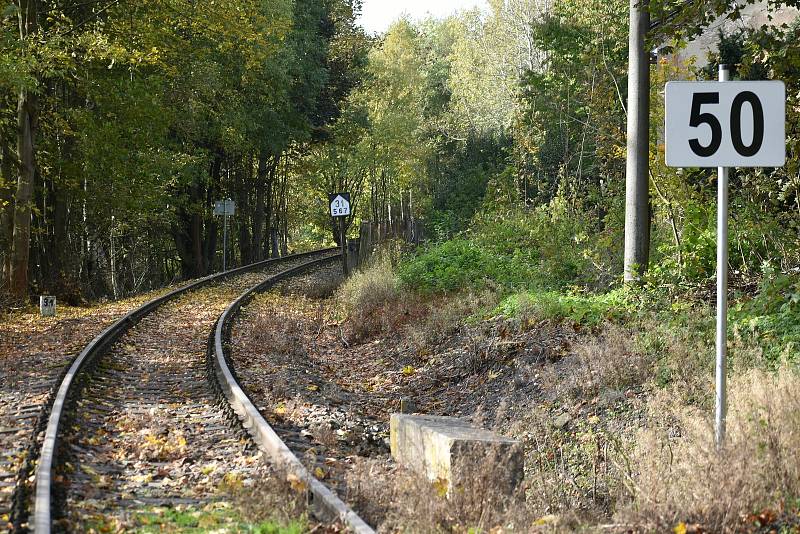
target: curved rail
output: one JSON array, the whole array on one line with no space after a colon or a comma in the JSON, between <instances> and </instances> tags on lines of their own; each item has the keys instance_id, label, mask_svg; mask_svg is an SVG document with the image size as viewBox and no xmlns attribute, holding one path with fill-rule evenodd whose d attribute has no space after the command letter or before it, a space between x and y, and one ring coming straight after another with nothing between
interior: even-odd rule
<instances>
[{"instance_id":1,"label":"curved rail","mask_svg":"<svg viewBox=\"0 0 800 534\"><path fill-rule=\"evenodd\" d=\"M248 302L258 293L266 290L282 280L301 274L313 268L338 257L334 256L327 258L311 261L273 276L245 292L226 309L217 321L214 332L213 349L213 365L220 386L228 401L260 447L268 454L273 462L307 483L312 496L312 504L318 516L325 519L337 519L343 522L357 534L374 534L374 530L325 485L310 473L269 424L241 387L228 364L225 354L225 339L229 336L232 325L242 306Z\"/></svg>"},{"instance_id":2,"label":"curved rail","mask_svg":"<svg viewBox=\"0 0 800 534\"><path fill-rule=\"evenodd\" d=\"M79 373L143 318L164 304L186 293L214 282L220 281L242 273L253 271L271 264L335 251L337 249L324 249L306 253L271 259L205 277L190 283L153 300L130 312L105 330L91 341L71 364L58 389L51 409L39 458L35 482L34 519L33 523L36 534L50 534L52 526L52 478L58 443L58 432L68 400L76 382Z\"/></svg>"}]
</instances>

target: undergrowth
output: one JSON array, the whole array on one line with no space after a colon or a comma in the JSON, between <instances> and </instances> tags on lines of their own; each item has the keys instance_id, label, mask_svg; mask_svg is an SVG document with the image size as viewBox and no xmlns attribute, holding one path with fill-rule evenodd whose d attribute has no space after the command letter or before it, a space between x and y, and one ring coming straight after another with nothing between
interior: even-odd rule
<instances>
[{"instance_id":1,"label":"undergrowth","mask_svg":"<svg viewBox=\"0 0 800 534\"><path fill-rule=\"evenodd\" d=\"M738 272L728 317L729 390L730 406L728 447L718 453L713 444L715 313L713 295L713 251L704 225L698 225L697 240L685 233L680 263L657 253L652 270L640 287L620 286L621 235L611 226L592 228L585 217L556 198L544 208L522 209L516 206L478 211L469 229L454 237L368 267L348 282L349 315L364 336L400 331L420 355L467 341L480 328L469 329L474 323L505 321L518 332L560 329L562 349L536 361L530 374L514 378L515 387L535 384L550 395L516 418L512 431L525 442L528 493L524 513L510 510L483 523L454 503L445 506L433 497L430 489L409 494L393 490L398 516L409 522L406 531L467 531L503 525L503 531L572 531L613 523L632 526L632 530L689 532L696 527L711 532L755 531L759 522L797 527L800 502L800 465L791 449L800 437L800 360L800 272L781 263L782 272L765 263L757 274L751 269ZM439 518L427 522L417 519L423 510L426 517Z\"/></svg>"}]
</instances>

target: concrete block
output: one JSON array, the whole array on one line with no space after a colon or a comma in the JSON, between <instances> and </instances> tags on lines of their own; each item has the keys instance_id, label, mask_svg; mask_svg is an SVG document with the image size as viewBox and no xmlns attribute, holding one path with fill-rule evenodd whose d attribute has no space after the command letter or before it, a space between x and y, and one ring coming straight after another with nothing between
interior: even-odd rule
<instances>
[{"instance_id":1,"label":"concrete block","mask_svg":"<svg viewBox=\"0 0 800 534\"><path fill-rule=\"evenodd\" d=\"M390 421L390 443L392 456L398 463L426 476L431 480L446 484L448 493L469 479L481 479L479 483L511 494L522 480L524 464L523 448L518 441L475 426L458 418L423 415L392 414Z\"/></svg>"}]
</instances>

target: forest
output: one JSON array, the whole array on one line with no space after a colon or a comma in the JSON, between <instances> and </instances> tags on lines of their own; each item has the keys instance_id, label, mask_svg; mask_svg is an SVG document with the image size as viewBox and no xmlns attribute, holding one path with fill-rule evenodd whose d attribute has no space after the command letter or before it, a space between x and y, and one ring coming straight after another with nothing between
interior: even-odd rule
<instances>
[{"instance_id":1,"label":"forest","mask_svg":"<svg viewBox=\"0 0 800 534\"><path fill-rule=\"evenodd\" d=\"M355 21L361 6L354 0L242 1L203 5L172 0L152 2L47 2L34 0L9 4L3 13L0 204L2 287L8 303L46 292L74 302L126 296L182 279L204 276L221 268L222 221L213 215L214 200L232 198L239 208L231 221L230 257L239 265L339 239L326 213L327 193L352 191L355 211L348 224L352 238L360 220L382 222L396 216L402 193L410 193L415 216L425 221L429 239L455 248L473 229L508 235L507 251L471 247L472 253L494 255L495 267L529 282L526 271L534 267L548 284L609 288L619 281L624 212L628 6L621 2L561 2L552 5L531 0L492 1L490 12L466 11L442 20L397 21L384 36L368 36ZM674 54L719 14L737 20L724 1L683 5L651 4L649 41L659 53L651 65L650 277L683 290L704 285L713 273L714 176L705 170L669 169L663 163L663 83L673 79L713 78L717 62L735 64L738 79L784 79L788 88L788 163L784 168L735 171L732 182L731 268L743 286L754 281L769 267L785 274L798 266L797 78L796 25L762 26L720 36L719 56L705 58L702 69Z\"/></svg>"},{"instance_id":2,"label":"forest","mask_svg":"<svg viewBox=\"0 0 800 534\"><path fill-rule=\"evenodd\" d=\"M312 170L315 152L326 145L352 91L363 83L370 40L354 22L358 7L349 1L139 2L46 2L36 0L7 4L2 15L2 175L1 179L3 291L23 300L29 292L47 291L72 301L118 298L181 279L201 277L221 268L222 224L212 216L213 201L228 197L240 206L232 231L231 252L241 264L286 252L290 235L302 240L299 232L312 230L297 223L316 207L313 201L294 202L327 188ZM326 226L320 213L314 220Z\"/></svg>"}]
</instances>

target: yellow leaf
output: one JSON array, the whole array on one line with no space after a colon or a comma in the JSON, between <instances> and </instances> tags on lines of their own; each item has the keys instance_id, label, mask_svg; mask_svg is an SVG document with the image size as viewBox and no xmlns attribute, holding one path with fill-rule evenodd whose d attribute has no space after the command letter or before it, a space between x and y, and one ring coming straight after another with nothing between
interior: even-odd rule
<instances>
[{"instance_id":1,"label":"yellow leaf","mask_svg":"<svg viewBox=\"0 0 800 534\"><path fill-rule=\"evenodd\" d=\"M285 404L282 402L277 405L278 406L274 409L274 413L278 415L285 415L286 411L286 409Z\"/></svg>"},{"instance_id":2,"label":"yellow leaf","mask_svg":"<svg viewBox=\"0 0 800 534\"><path fill-rule=\"evenodd\" d=\"M408 365L403 368L402 372L405 376L409 376L415 373L415 369L412 365Z\"/></svg>"},{"instance_id":3,"label":"yellow leaf","mask_svg":"<svg viewBox=\"0 0 800 534\"><path fill-rule=\"evenodd\" d=\"M674 533L677 534L686 534L687 532L687 528L685 523L681 522L674 528Z\"/></svg>"},{"instance_id":4,"label":"yellow leaf","mask_svg":"<svg viewBox=\"0 0 800 534\"><path fill-rule=\"evenodd\" d=\"M294 491L301 492L306 490L307 484L293 473L287 474L287 480Z\"/></svg>"},{"instance_id":5,"label":"yellow leaf","mask_svg":"<svg viewBox=\"0 0 800 534\"><path fill-rule=\"evenodd\" d=\"M325 478L326 474L324 470L320 467L319 466L315 468L314 473L315 477L320 480Z\"/></svg>"},{"instance_id":6,"label":"yellow leaf","mask_svg":"<svg viewBox=\"0 0 800 534\"><path fill-rule=\"evenodd\" d=\"M443 478L437 478L437 480L433 482L433 486L437 494L441 497L445 497L448 493L449 483L447 479Z\"/></svg>"},{"instance_id":7,"label":"yellow leaf","mask_svg":"<svg viewBox=\"0 0 800 534\"><path fill-rule=\"evenodd\" d=\"M312 384L306 387L310 391L317 391L319 388L320 387L314 384Z\"/></svg>"},{"instance_id":8,"label":"yellow leaf","mask_svg":"<svg viewBox=\"0 0 800 534\"><path fill-rule=\"evenodd\" d=\"M490 380L493 380L497 378L501 375L501 372L490 371L488 376Z\"/></svg>"},{"instance_id":9,"label":"yellow leaf","mask_svg":"<svg viewBox=\"0 0 800 534\"><path fill-rule=\"evenodd\" d=\"M87 465L81 465L81 470L92 477L98 477L99 473L92 468L91 466Z\"/></svg>"},{"instance_id":10,"label":"yellow leaf","mask_svg":"<svg viewBox=\"0 0 800 534\"><path fill-rule=\"evenodd\" d=\"M542 517L538 519L533 522L533 526L541 526L551 524L557 522L557 516L550 514L552 515L547 515Z\"/></svg>"}]
</instances>

